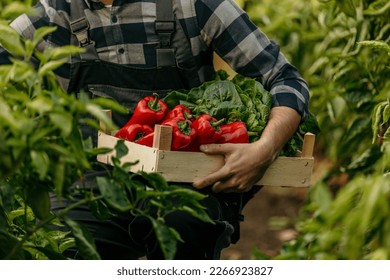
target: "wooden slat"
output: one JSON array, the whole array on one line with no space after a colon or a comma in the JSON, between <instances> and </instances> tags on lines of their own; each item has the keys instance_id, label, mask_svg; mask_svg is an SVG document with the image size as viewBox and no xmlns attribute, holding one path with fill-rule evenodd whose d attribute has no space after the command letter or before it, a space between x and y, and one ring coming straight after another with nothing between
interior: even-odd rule
<instances>
[{"instance_id":1,"label":"wooden slat","mask_svg":"<svg viewBox=\"0 0 390 280\"><path fill-rule=\"evenodd\" d=\"M196 179L204 176L216 171L224 164L224 160L222 156L213 155L213 156L200 153L196 152L172 151L168 152L164 151L159 151L158 161L158 165L157 169L160 174L168 181L175 182L192 182Z\"/></svg>"},{"instance_id":2,"label":"wooden slat","mask_svg":"<svg viewBox=\"0 0 390 280\"><path fill-rule=\"evenodd\" d=\"M156 172L158 150L156 149L141 145L131 142L125 141L125 144L129 150L128 154L122 157L121 160L122 163L127 162L137 163L130 167L129 171L134 172L140 171L151 172ZM99 132L98 135L98 147L115 148L116 142L121 139ZM100 162L112 165L111 157L115 155L115 151L111 152L111 153L103 155L98 155L97 160Z\"/></svg>"},{"instance_id":3,"label":"wooden slat","mask_svg":"<svg viewBox=\"0 0 390 280\"><path fill-rule=\"evenodd\" d=\"M224 164L224 160L222 156L208 155L202 153L192 152L165 151L152 148L126 141L125 143L130 152L120 160L123 162L134 162L139 161L137 164L132 166L129 171L134 172L141 170L148 172L159 172L167 181L174 182L192 182L197 179L216 171ZM294 187L309 187L314 161L311 155L306 157L279 157L267 170L264 176L257 184L260 185ZM119 139L109 135L99 132L98 142L98 146L111 148L115 147L116 143ZM98 161L112 165L111 158L112 154L98 156Z\"/></svg>"},{"instance_id":4,"label":"wooden slat","mask_svg":"<svg viewBox=\"0 0 390 280\"><path fill-rule=\"evenodd\" d=\"M222 156L207 155L202 153L180 152L167 152L159 151L159 155L157 171L168 181L175 182L192 182L209 174L218 170L224 164L224 160ZM310 186L310 181L314 160L313 158L285 157L279 157L267 170L262 179L256 184L258 185L296 187L306 187Z\"/></svg>"},{"instance_id":5,"label":"wooden slat","mask_svg":"<svg viewBox=\"0 0 390 280\"><path fill-rule=\"evenodd\" d=\"M278 157L274 162L267 170L263 177L257 184L258 185L276 186L285 187L309 187L311 183L311 176L313 168L314 162L314 158L284 157Z\"/></svg>"}]
</instances>

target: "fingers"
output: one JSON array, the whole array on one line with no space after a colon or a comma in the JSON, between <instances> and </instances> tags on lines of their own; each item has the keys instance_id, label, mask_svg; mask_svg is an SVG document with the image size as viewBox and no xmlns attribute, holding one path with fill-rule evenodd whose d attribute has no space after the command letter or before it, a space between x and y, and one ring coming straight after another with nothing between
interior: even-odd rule
<instances>
[{"instance_id":1,"label":"fingers","mask_svg":"<svg viewBox=\"0 0 390 280\"><path fill-rule=\"evenodd\" d=\"M252 188L253 184L245 184L242 182L238 182L237 180L228 169L223 167L219 170L205 177L198 180L193 183L193 187L199 189L211 186L212 191L217 193L220 192L247 192Z\"/></svg>"},{"instance_id":2,"label":"fingers","mask_svg":"<svg viewBox=\"0 0 390 280\"><path fill-rule=\"evenodd\" d=\"M200 147L200 150L205 153L211 155L219 154L221 155L225 155L230 152L231 152L231 144L209 144L205 145L201 145Z\"/></svg>"},{"instance_id":3,"label":"fingers","mask_svg":"<svg viewBox=\"0 0 390 280\"><path fill-rule=\"evenodd\" d=\"M227 179L230 175L229 174L226 170L226 168L222 167L222 168L215 172L204 177L199 179L193 183L193 187L199 189L204 188L209 186L213 186L216 183L221 180Z\"/></svg>"},{"instance_id":4,"label":"fingers","mask_svg":"<svg viewBox=\"0 0 390 280\"><path fill-rule=\"evenodd\" d=\"M207 187L211 187L212 191L217 192L244 192L248 191L252 188L254 180L253 177L256 177L256 171L253 171L253 165L250 160L245 160L249 157L243 157L244 146L237 144L210 144L201 146L201 151L210 155L223 155L225 159L225 164L217 171L197 180L193 183L193 187L199 189ZM250 154L249 158L253 156L253 153L248 153ZM245 146L246 149L248 146Z\"/></svg>"},{"instance_id":5,"label":"fingers","mask_svg":"<svg viewBox=\"0 0 390 280\"><path fill-rule=\"evenodd\" d=\"M225 180L230 177L230 173L226 166L223 166L222 168L215 172L194 182L193 187L199 189L214 185L217 182L221 180ZM229 150L228 144L209 144L207 145L201 145L200 150L201 148L201 151L207 154L212 155L217 154L226 156Z\"/></svg>"},{"instance_id":6,"label":"fingers","mask_svg":"<svg viewBox=\"0 0 390 280\"><path fill-rule=\"evenodd\" d=\"M219 181L215 183L212 187L212 191L218 193L218 192L233 193L231 192L240 193L249 191L252 187L252 185L247 186L245 185L241 185L236 183L232 183L232 180L229 179L225 181Z\"/></svg>"}]
</instances>

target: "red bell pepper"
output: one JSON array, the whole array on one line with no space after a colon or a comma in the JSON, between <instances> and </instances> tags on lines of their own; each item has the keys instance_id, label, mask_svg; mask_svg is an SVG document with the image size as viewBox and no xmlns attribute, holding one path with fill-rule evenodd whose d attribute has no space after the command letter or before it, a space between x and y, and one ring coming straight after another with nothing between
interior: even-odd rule
<instances>
[{"instance_id":1,"label":"red bell pepper","mask_svg":"<svg viewBox=\"0 0 390 280\"><path fill-rule=\"evenodd\" d=\"M187 146L179 150L181 151L185 151L196 152L200 152L200 144L198 142L196 137L195 137L188 146Z\"/></svg>"},{"instance_id":2,"label":"red bell pepper","mask_svg":"<svg viewBox=\"0 0 390 280\"><path fill-rule=\"evenodd\" d=\"M199 145L206 144L216 143L220 138L222 133L220 126L224 121L224 119L219 120L219 121L210 115L208 114L203 114L197 118L193 123L193 126L196 131L197 135L197 141Z\"/></svg>"},{"instance_id":3,"label":"red bell pepper","mask_svg":"<svg viewBox=\"0 0 390 280\"><path fill-rule=\"evenodd\" d=\"M144 145L149 147L153 147L153 144L154 132L151 133L146 135L136 141L137 144Z\"/></svg>"},{"instance_id":4,"label":"red bell pepper","mask_svg":"<svg viewBox=\"0 0 390 280\"><path fill-rule=\"evenodd\" d=\"M118 138L124 139L131 142L136 142L136 141L144 136L149 134L153 132L153 128L148 125L136 124L129 124L131 125L126 125L118 130L118 132L116 132L114 136Z\"/></svg>"},{"instance_id":5,"label":"red bell pepper","mask_svg":"<svg viewBox=\"0 0 390 280\"><path fill-rule=\"evenodd\" d=\"M184 119L186 118L180 117L176 117L171 119L166 120L161 124L163 125L172 126L172 137L171 150L175 151L180 150L186 147L195 139L196 135L196 131L192 128L192 124L191 121Z\"/></svg>"},{"instance_id":6,"label":"red bell pepper","mask_svg":"<svg viewBox=\"0 0 390 280\"><path fill-rule=\"evenodd\" d=\"M182 117L189 120L192 120L193 117L191 113L190 109L180 104L178 105L176 105L173 109L168 112L165 118L167 120L176 117Z\"/></svg>"},{"instance_id":7,"label":"red bell pepper","mask_svg":"<svg viewBox=\"0 0 390 280\"><path fill-rule=\"evenodd\" d=\"M139 124L145 124L153 127L156 124L163 120L169 109L166 103L159 99L158 94L154 92L153 96L148 96L144 98L138 102L132 116L125 126L136 123Z\"/></svg>"},{"instance_id":8,"label":"red bell pepper","mask_svg":"<svg viewBox=\"0 0 390 280\"><path fill-rule=\"evenodd\" d=\"M248 132L246 126L244 122L236 121L238 122L235 122L219 126L222 133L221 132L221 137L218 141L217 143L249 143L249 137Z\"/></svg>"}]
</instances>

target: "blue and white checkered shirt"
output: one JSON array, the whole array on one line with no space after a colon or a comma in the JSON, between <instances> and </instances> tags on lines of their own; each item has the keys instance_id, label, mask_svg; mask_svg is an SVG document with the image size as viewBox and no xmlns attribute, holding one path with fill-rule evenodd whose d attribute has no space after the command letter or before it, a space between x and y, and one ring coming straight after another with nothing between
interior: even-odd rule
<instances>
[{"instance_id":1,"label":"blue and white checkered shirt","mask_svg":"<svg viewBox=\"0 0 390 280\"><path fill-rule=\"evenodd\" d=\"M306 82L302 79L298 72L286 59L280 51L280 47L275 43L269 40L261 30L251 22L246 13L231 0L173 0L173 8L176 18L187 37L192 53L199 68L198 72L200 81L207 79L202 76L202 63L206 60L212 60L212 53L215 52L225 60L236 72L249 77L256 77L273 96L274 106L287 106L295 109L305 118L308 113L308 107L309 93ZM154 22L156 18L156 9L155 0L114 0L112 7L105 7L92 0L85 0L89 8L85 13L91 27L90 32L91 39L96 43L96 49L101 60L125 65L148 68L156 66L155 48L158 43L158 38L154 28ZM38 47L41 51L46 48L70 44L71 33L69 23L70 0L40 0L36 7L38 13L34 15L21 15L10 25L26 38L31 38L37 28L44 26L58 26L57 30L40 43ZM70 74L70 68L68 63L58 72L60 81L66 89ZM5 51L0 48L0 64L7 60Z\"/></svg>"}]
</instances>

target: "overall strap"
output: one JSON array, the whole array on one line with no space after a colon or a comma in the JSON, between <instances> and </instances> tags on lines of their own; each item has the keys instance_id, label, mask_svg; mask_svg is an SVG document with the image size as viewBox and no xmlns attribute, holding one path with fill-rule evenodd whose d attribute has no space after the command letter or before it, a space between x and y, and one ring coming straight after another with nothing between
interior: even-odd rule
<instances>
[{"instance_id":1,"label":"overall strap","mask_svg":"<svg viewBox=\"0 0 390 280\"><path fill-rule=\"evenodd\" d=\"M70 26L72 34L76 36L79 46L85 49L85 53L80 53L81 60L98 60L98 56L95 47L95 42L91 40L89 36L89 32L90 26L88 21L86 18L84 10L88 8L84 0L72 0L70 3L71 8L70 13Z\"/></svg>"},{"instance_id":2,"label":"overall strap","mask_svg":"<svg viewBox=\"0 0 390 280\"><path fill-rule=\"evenodd\" d=\"M172 36L176 29L176 23L174 14L173 9L172 0L156 0L156 13L155 30L159 39L160 43L159 47L156 49L157 67L176 66L175 50L172 46Z\"/></svg>"}]
</instances>

